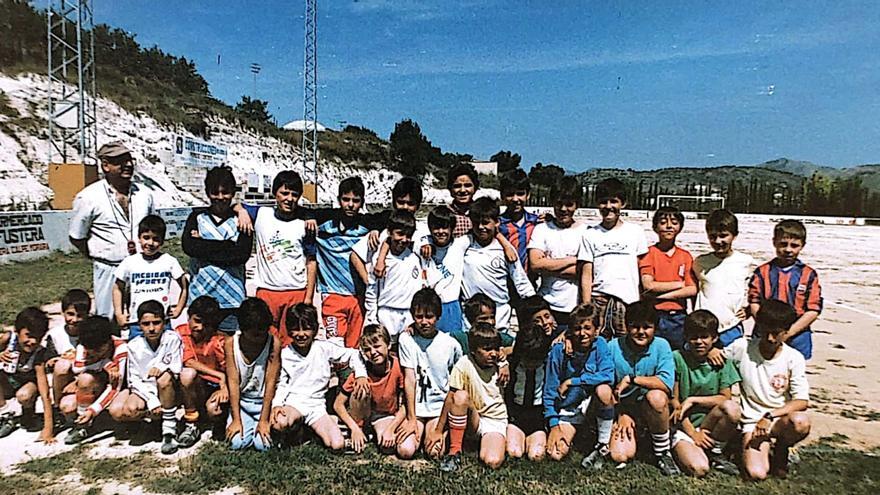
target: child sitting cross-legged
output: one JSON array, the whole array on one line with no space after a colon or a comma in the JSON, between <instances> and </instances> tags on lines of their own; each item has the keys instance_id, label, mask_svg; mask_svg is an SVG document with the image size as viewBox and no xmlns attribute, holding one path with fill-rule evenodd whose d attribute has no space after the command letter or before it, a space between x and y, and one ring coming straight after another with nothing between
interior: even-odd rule
<instances>
[{"instance_id":1,"label":"child sitting cross-legged","mask_svg":"<svg viewBox=\"0 0 880 495\"><path fill-rule=\"evenodd\" d=\"M263 414L258 425L258 433L262 436L266 429L266 417L275 431L282 432L305 425L316 433L325 446L339 452L344 446L344 439L337 423L327 412L325 397L331 378L333 365L341 364L352 368L355 381L353 394L354 398L365 398L370 393L366 370L357 350L340 346L326 340L315 340L318 329L318 313L314 306L300 303L287 310L285 322L291 343L282 348L280 341L275 343L267 372L266 391L263 408L271 407L271 417Z\"/></svg>"},{"instance_id":2,"label":"child sitting cross-legged","mask_svg":"<svg viewBox=\"0 0 880 495\"><path fill-rule=\"evenodd\" d=\"M388 453L397 452L400 457L406 459L412 458L417 448L414 436L410 435L402 443L398 443L395 431L405 418L405 411L400 405L404 387L404 378L397 358L389 353L391 338L387 330L381 325L366 325L362 331L360 349L365 361L370 387L370 393L368 397L358 399L352 396L355 384L355 375L350 375L343 385L334 402L334 410L338 416L351 430L351 448L358 453L362 452L366 444L365 425L372 428L381 451Z\"/></svg>"}]
</instances>

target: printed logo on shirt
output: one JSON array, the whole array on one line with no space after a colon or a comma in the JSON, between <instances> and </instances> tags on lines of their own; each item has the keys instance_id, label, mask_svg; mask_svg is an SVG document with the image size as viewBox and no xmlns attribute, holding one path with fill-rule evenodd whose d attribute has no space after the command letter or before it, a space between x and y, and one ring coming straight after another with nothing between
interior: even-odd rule
<instances>
[{"instance_id":1,"label":"printed logo on shirt","mask_svg":"<svg viewBox=\"0 0 880 495\"><path fill-rule=\"evenodd\" d=\"M807 287L805 284L801 284L797 286L797 292L801 294L805 293L807 289Z\"/></svg>"},{"instance_id":2,"label":"printed logo on shirt","mask_svg":"<svg viewBox=\"0 0 880 495\"><path fill-rule=\"evenodd\" d=\"M770 380L770 385L776 392L780 393L784 393L787 388L788 384L788 376L785 374L778 374L773 376Z\"/></svg>"},{"instance_id":3,"label":"printed logo on shirt","mask_svg":"<svg viewBox=\"0 0 880 495\"><path fill-rule=\"evenodd\" d=\"M170 365L172 358L171 354L165 354L162 359L162 363L166 365Z\"/></svg>"},{"instance_id":4,"label":"printed logo on shirt","mask_svg":"<svg viewBox=\"0 0 880 495\"><path fill-rule=\"evenodd\" d=\"M411 275L413 279L418 279L420 275L420 269L414 267L412 270Z\"/></svg>"},{"instance_id":5,"label":"printed logo on shirt","mask_svg":"<svg viewBox=\"0 0 880 495\"><path fill-rule=\"evenodd\" d=\"M505 266L505 260L500 257L496 257L491 260L490 264L492 268L499 269L503 269Z\"/></svg>"},{"instance_id":6,"label":"printed logo on shirt","mask_svg":"<svg viewBox=\"0 0 880 495\"><path fill-rule=\"evenodd\" d=\"M139 272L131 273L130 279L130 283L132 286L145 285L164 285L168 283L172 276L171 271L165 271L163 272Z\"/></svg>"},{"instance_id":7,"label":"printed logo on shirt","mask_svg":"<svg viewBox=\"0 0 880 495\"><path fill-rule=\"evenodd\" d=\"M683 278L685 275L685 266L684 264L680 264L678 270L678 276Z\"/></svg>"}]
</instances>

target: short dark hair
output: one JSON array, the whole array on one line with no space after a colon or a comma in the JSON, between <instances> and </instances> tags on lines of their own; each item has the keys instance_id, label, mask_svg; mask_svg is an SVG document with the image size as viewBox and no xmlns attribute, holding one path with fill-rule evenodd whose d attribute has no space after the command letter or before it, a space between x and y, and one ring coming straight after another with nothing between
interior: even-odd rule
<instances>
[{"instance_id":1,"label":"short dark hair","mask_svg":"<svg viewBox=\"0 0 880 495\"><path fill-rule=\"evenodd\" d=\"M316 308L312 304L299 303L294 306L288 308L285 319L285 323L288 331L304 329L317 332L319 328L318 319L318 313Z\"/></svg>"},{"instance_id":2,"label":"short dark hair","mask_svg":"<svg viewBox=\"0 0 880 495\"><path fill-rule=\"evenodd\" d=\"M806 227L801 221L793 219L785 219L776 224L774 228L774 239L781 239L785 237L800 240L806 244L807 234Z\"/></svg>"},{"instance_id":3,"label":"short dark hair","mask_svg":"<svg viewBox=\"0 0 880 495\"><path fill-rule=\"evenodd\" d=\"M273 316L266 302L258 298L252 297L248 297L240 305L237 312L237 317L239 322L239 326L242 332L262 334L267 333L273 322Z\"/></svg>"},{"instance_id":4,"label":"short dark hair","mask_svg":"<svg viewBox=\"0 0 880 495\"><path fill-rule=\"evenodd\" d=\"M482 313L481 309L484 307L491 309L494 315L497 307L495 301L485 294L481 293L477 293L463 303L463 311L467 320L470 324L474 324L477 317Z\"/></svg>"},{"instance_id":5,"label":"short dark hair","mask_svg":"<svg viewBox=\"0 0 880 495\"><path fill-rule=\"evenodd\" d=\"M406 176L397 181L392 189L392 201L403 196L409 195L416 205L417 206L421 205L423 194L421 184L418 180L412 177Z\"/></svg>"},{"instance_id":6,"label":"short dark hair","mask_svg":"<svg viewBox=\"0 0 880 495\"><path fill-rule=\"evenodd\" d=\"M481 197L473 202L470 207L468 214L468 216L473 224L478 224L485 218L487 218L497 222L500 216L500 210L495 200L488 197Z\"/></svg>"},{"instance_id":7,"label":"short dark hair","mask_svg":"<svg viewBox=\"0 0 880 495\"><path fill-rule=\"evenodd\" d=\"M560 203L575 202L576 204L580 204L582 197L582 192L581 185L575 176L564 176L558 183L552 184L550 197L554 199L556 203Z\"/></svg>"},{"instance_id":8,"label":"short dark hair","mask_svg":"<svg viewBox=\"0 0 880 495\"><path fill-rule=\"evenodd\" d=\"M647 301L638 301L626 306L625 317L625 323L627 327L645 325L656 327L657 323L657 312L653 304Z\"/></svg>"},{"instance_id":9,"label":"short dark hair","mask_svg":"<svg viewBox=\"0 0 880 495\"><path fill-rule=\"evenodd\" d=\"M146 232L151 232L155 234L163 241L165 240L167 226L165 221L160 216L151 214L144 217L138 224L138 236Z\"/></svg>"},{"instance_id":10,"label":"short dark hair","mask_svg":"<svg viewBox=\"0 0 880 495\"><path fill-rule=\"evenodd\" d=\"M49 323L49 319L46 313L39 308L31 306L25 308L18 313L15 319L14 325L16 332L26 328L33 337L39 338L45 335L48 331Z\"/></svg>"},{"instance_id":11,"label":"short dark hair","mask_svg":"<svg viewBox=\"0 0 880 495\"><path fill-rule=\"evenodd\" d=\"M474 184L476 190L480 187L478 175L474 167L469 163L463 162L452 167L447 174L447 190L451 190L456 179L463 175L468 176Z\"/></svg>"},{"instance_id":12,"label":"short dark hair","mask_svg":"<svg viewBox=\"0 0 880 495\"><path fill-rule=\"evenodd\" d=\"M707 232L728 232L734 235L738 235L738 221L736 215L727 209L714 209L709 214L705 223L705 228Z\"/></svg>"},{"instance_id":13,"label":"short dark hair","mask_svg":"<svg viewBox=\"0 0 880 495\"><path fill-rule=\"evenodd\" d=\"M231 167L227 166L217 166L207 171L204 181L205 191L209 194L217 192L221 187L227 190L227 191L235 193L237 189L236 185L236 181L233 173Z\"/></svg>"},{"instance_id":14,"label":"short dark hair","mask_svg":"<svg viewBox=\"0 0 880 495\"><path fill-rule=\"evenodd\" d=\"M386 345L390 345L390 335L387 329L383 326L379 324L369 324L364 326L360 337L359 344L362 347L366 345L369 345L375 342L380 341L384 342Z\"/></svg>"},{"instance_id":15,"label":"short dark hair","mask_svg":"<svg viewBox=\"0 0 880 495\"><path fill-rule=\"evenodd\" d=\"M362 179L358 176L352 176L341 181L338 187L338 197L342 197L345 193L352 193L356 196L358 196L363 199L365 196L365 187Z\"/></svg>"},{"instance_id":16,"label":"short dark hair","mask_svg":"<svg viewBox=\"0 0 880 495\"><path fill-rule=\"evenodd\" d=\"M198 297L192 301L188 308L188 315L193 316L197 316L201 318L205 326L215 329L219 325L223 318L220 306L217 300L210 296L203 295Z\"/></svg>"},{"instance_id":17,"label":"short dark hair","mask_svg":"<svg viewBox=\"0 0 880 495\"><path fill-rule=\"evenodd\" d=\"M159 316L164 321L166 318L166 309L160 302L153 300L149 300L140 304L137 309L137 318L139 320L148 314Z\"/></svg>"},{"instance_id":18,"label":"short dark hair","mask_svg":"<svg viewBox=\"0 0 880 495\"><path fill-rule=\"evenodd\" d=\"M777 333L788 330L797 319L797 315L794 309L784 302L772 299L762 301L760 308L755 316L756 333L760 334L764 332Z\"/></svg>"},{"instance_id":19,"label":"short dark hair","mask_svg":"<svg viewBox=\"0 0 880 495\"><path fill-rule=\"evenodd\" d=\"M702 309L694 311L686 316L684 323L684 330L683 332L685 339L698 335L708 334L713 337L717 337L719 333L719 320L713 313L707 310Z\"/></svg>"},{"instance_id":20,"label":"short dark hair","mask_svg":"<svg viewBox=\"0 0 880 495\"><path fill-rule=\"evenodd\" d=\"M410 307L411 313L415 313L416 310L420 308L430 310L438 318L442 316L442 303L439 296L434 289L427 287L421 289L414 294Z\"/></svg>"},{"instance_id":21,"label":"short dark hair","mask_svg":"<svg viewBox=\"0 0 880 495\"><path fill-rule=\"evenodd\" d=\"M592 303L587 303L585 304L579 304L570 314L568 320L569 325L567 329L573 330L579 322L588 320L592 322L594 326L598 327L599 323L599 312Z\"/></svg>"},{"instance_id":22,"label":"short dark hair","mask_svg":"<svg viewBox=\"0 0 880 495\"><path fill-rule=\"evenodd\" d=\"M290 190L302 195L303 191L303 182L301 176L296 171L290 170L285 170L278 173L273 180L272 189L272 195L276 194L281 187L283 186Z\"/></svg>"},{"instance_id":23,"label":"short dark hair","mask_svg":"<svg viewBox=\"0 0 880 495\"><path fill-rule=\"evenodd\" d=\"M78 341L85 349L94 350L111 341L115 328L113 323L108 319L101 316L94 315L86 318L78 324Z\"/></svg>"},{"instance_id":24,"label":"short dark hair","mask_svg":"<svg viewBox=\"0 0 880 495\"><path fill-rule=\"evenodd\" d=\"M684 216L678 208L671 206L664 206L657 209L652 218L652 227L656 228L663 219L671 218L676 220L683 229L685 220Z\"/></svg>"},{"instance_id":25,"label":"short dark hair","mask_svg":"<svg viewBox=\"0 0 880 495\"><path fill-rule=\"evenodd\" d=\"M517 168L501 176L500 185L500 192L502 196L509 193L513 193L517 191L523 191L530 192L530 181L528 175L522 169Z\"/></svg>"},{"instance_id":26,"label":"short dark hair","mask_svg":"<svg viewBox=\"0 0 880 495\"><path fill-rule=\"evenodd\" d=\"M439 228L451 228L454 226L455 220L452 212L447 205L440 205L431 210L428 216L428 225L430 229Z\"/></svg>"},{"instance_id":27,"label":"short dark hair","mask_svg":"<svg viewBox=\"0 0 880 495\"><path fill-rule=\"evenodd\" d=\"M524 325L528 327L528 323L534 316L534 315L543 310L550 311L550 305L539 295L533 295L522 300L517 308L517 314L521 314L520 323L521 329Z\"/></svg>"},{"instance_id":28,"label":"short dark hair","mask_svg":"<svg viewBox=\"0 0 880 495\"><path fill-rule=\"evenodd\" d=\"M480 348L493 349L497 349L501 347L502 341L499 333L495 326L487 323L477 323L469 330L467 337L469 350L473 352Z\"/></svg>"},{"instance_id":29,"label":"short dark hair","mask_svg":"<svg viewBox=\"0 0 880 495\"><path fill-rule=\"evenodd\" d=\"M389 216L387 224L387 229L389 233L395 230L399 230L410 236L414 235L416 227L416 220L414 214L411 212L403 210L393 210Z\"/></svg>"},{"instance_id":30,"label":"short dark hair","mask_svg":"<svg viewBox=\"0 0 880 495\"><path fill-rule=\"evenodd\" d=\"M79 289L71 289L65 293L61 300L61 305L62 311L69 307L73 306L77 313L83 313L88 314L91 307L91 299L89 295L85 290Z\"/></svg>"},{"instance_id":31,"label":"short dark hair","mask_svg":"<svg viewBox=\"0 0 880 495\"><path fill-rule=\"evenodd\" d=\"M624 183L618 179L614 178L608 178L601 181L596 185L595 192L595 197L597 202L609 199L619 199L620 201L625 203L627 200L626 189Z\"/></svg>"}]
</instances>

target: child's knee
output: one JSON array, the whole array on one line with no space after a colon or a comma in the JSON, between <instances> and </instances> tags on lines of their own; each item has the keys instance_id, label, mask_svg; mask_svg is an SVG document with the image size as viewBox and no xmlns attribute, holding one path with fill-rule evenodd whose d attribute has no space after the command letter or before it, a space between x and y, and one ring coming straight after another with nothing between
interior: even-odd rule
<instances>
[{"instance_id":1,"label":"child's knee","mask_svg":"<svg viewBox=\"0 0 880 495\"><path fill-rule=\"evenodd\" d=\"M467 392L463 390L457 390L453 395L453 405L461 407L467 407L469 404L469 396Z\"/></svg>"},{"instance_id":2,"label":"child's knee","mask_svg":"<svg viewBox=\"0 0 880 495\"><path fill-rule=\"evenodd\" d=\"M190 388L194 386L198 378L198 372L192 368L185 367L181 370L180 377L180 383L182 387L186 388Z\"/></svg>"},{"instance_id":3,"label":"child's knee","mask_svg":"<svg viewBox=\"0 0 880 495\"><path fill-rule=\"evenodd\" d=\"M741 416L741 409L737 402L731 400L727 400L722 403L720 407L723 414L731 423L739 423Z\"/></svg>"},{"instance_id":4,"label":"child's knee","mask_svg":"<svg viewBox=\"0 0 880 495\"><path fill-rule=\"evenodd\" d=\"M485 465L491 469L499 469L504 462L505 458L503 449L499 452L488 452L481 456L482 460Z\"/></svg>"},{"instance_id":5,"label":"child's knee","mask_svg":"<svg viewBox=\"0 0 880 495\"><path fill-rule=\"evenodd\" d=\"M685 470L695 477L701 478L709 474L711 468L708 459L691 459L686 462L681 462L681 463Z\"/></svg>"},{"instance_id":6,"label":"child's knee","mask_svg":"<svg viewBox=\"0 0 880 495\"><path fill-rule=\"evenodd\" d=\"M524 447L517 443L509 442L507 446L507 453L511 458L515 458L517 459L523 457L524 453Z\"/></svg>"},{"instance_id":7,"label":"child's knee","mask_svg":"<svg viewBox=\"0 0 880 495\"><path fill-rule=\"evenodd\" d=\"M59 407L60 411L65 415L69 415L73 414L77 412L77 401L75 395L67 395L60 400Z\"/></svg>"},{"instance_id":8,"label":"child's knee","mask_svg":"<svg viewBox=\"0 0 880 495\"><path fill-rule=\"evenodd\" d=\"M29 386L32 384L27 384L21 387L16 391L15 396L17 400L23 407L27 407L31 406L35 403L37 395L37 391L35 386Z\"/></svg>"},{"instance_id":9,"label":"child's knee","mask_svg":"<svg viewBox=\"0 0 880 495\"><path fill-rule=\"evenodd\" d=\"M174 387L174 381L173 376L170 371L166 371L159 376L156 380L157 388L161 390L166 390Z\"/></svg>"},{"instance_id":10,"label":"child's knee","mask_svg":"<svg viewBox=\"0 0 880 495\"><path fill-rule=\"evenodd\" d=\"M595 394L598 399L603 406L613 406L613 392L610 386L606 384L599 384L595 390Z\"/></svg>"},{"instance_id":11,"label":"child's knee","mask_svg":"<svg viewBox=\"0 0 880 495\"><path fill-rule=\"evenodd\" d=\"M797 412L791 414L789 418L793 429L796 434L800 435L805 436L809 434L811 429L811 424L809 418L806 413L801 412Z\"/></svg>"},{"instance_id":12,"label":"child's knee","mask_svg":"<svg viewBox=\"0 0 880 495\"><path fill-rule=\"evenodd\" d=\"M417 449L414 442L404 442L397 446L397 455L400 459L407 460L413 459L416 453Z\"/></svg>"},{"instance_id":13,"label":"child's knee","mask_svg":"<svg viewBox=\"0 0 880 495\"><path fill-rule=\"evenodd\" d=\"M71 374L72 362L66 359L58 359L54 365L52 372L55 377L57 377Z\"/></svg>"},{"instance_id":14,"label":"child's knee","mask_svg":"<svg viewBox=\"0 0 880 495\"><path fill-rule=\"evenodd\" d=\"M668 397L666 393L657 389L648 391L645 398L651 409L658 413L668 412Z\"/></svg>"},{"instance_id":15,"label":"child's knee","mask_svg":"<svg viewBox=\"0 0 880 495\"><path fill-rule=\"evenodd\" d=\"M757 465L746 463L745 468L745 476L748 480L755 481L761 481L765 480L768 476L768 471L765 467Z\"/></svg>"}]
</instances>

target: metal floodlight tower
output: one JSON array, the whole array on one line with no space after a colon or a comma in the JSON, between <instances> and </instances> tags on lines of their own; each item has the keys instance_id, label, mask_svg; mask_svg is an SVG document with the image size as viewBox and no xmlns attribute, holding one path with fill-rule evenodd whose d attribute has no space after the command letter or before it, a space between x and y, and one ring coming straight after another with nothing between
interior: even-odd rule
<instances>
[{"instance_id":1,"label":"metal floodlight tower","mask_svg":"<svg viewBox=\"0 0 880 495\"><path fill-rule=\"evenodd\" d=\"M92 0L50 0L47 11L48 63L49 86L48 91L49 164L60 158L60 163L69 163L72 158L84 164L96 164L97 131L96 118L96 72L94 56L94 26Z\"/></svg>"},{"instance_id":2,"label":"metal floodlight tower","mask_svg":"<svg viewBox=\"0 0 880 495\"><path fill-rule=\"evenodd\" d=\"M304 127L302 137L302 150L304 174L305 181L314 184L314 196L313 201L317 202L318 194L318 180L317 173L318 151L317 114L317 0L305 0L304 43L304 94L303 98L304 110Z\"/></svg>"}]
</instances>

